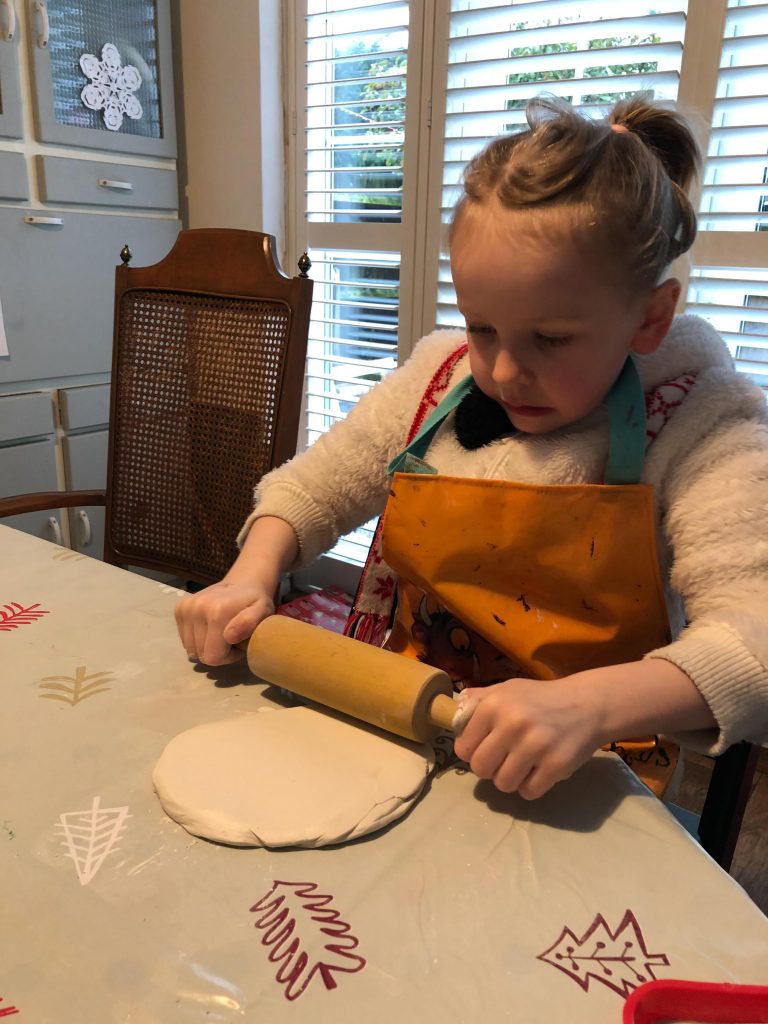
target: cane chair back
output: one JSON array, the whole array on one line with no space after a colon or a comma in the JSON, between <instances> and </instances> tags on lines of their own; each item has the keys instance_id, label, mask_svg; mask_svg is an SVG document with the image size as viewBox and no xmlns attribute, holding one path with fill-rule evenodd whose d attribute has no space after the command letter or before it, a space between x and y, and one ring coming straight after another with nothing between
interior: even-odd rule
<instances>
[{"instance_id":1,"label":"cane chair back","mask_svg":"<svg viewBox=\"0 0 768 1024\"><path fill-rule=\"evenodd\" d=\"M182 231L168 257L154 266L133 268L126 264L117 267L104 560L156 569L206 584L222 577L237 555L235 538L253 503L253 487L266 472L295 454L301 402L313 281L306 276L289 278L280 271L271 235L227 228Z\"/></svg>"}]
</instances>

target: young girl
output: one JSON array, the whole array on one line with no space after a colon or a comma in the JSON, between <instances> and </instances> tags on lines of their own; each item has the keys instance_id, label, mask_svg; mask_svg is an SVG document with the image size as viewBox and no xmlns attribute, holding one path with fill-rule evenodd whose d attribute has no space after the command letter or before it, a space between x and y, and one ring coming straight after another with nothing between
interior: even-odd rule
<instances>
[{"instance_id":1,"label":"young girl","mask_svg":"<svg viewBox=\"0 0 768 1024\"><path fill-rule=\"evenodd\" d=\"M340 536L386 509L357 596L349 634L446 668L475 709L454 748L478 776L492 779L499 789L534 799L568 776L600 746L614 745L660 793L675 761L674 746L659 733L713 755L737 740L768 737L768 548L763 526L768 508L768 420L761 391L735 372L727 349L711 326L694 316L673 317L681 286L666 270L695 240L695 216L686 194L700 157L685 120L640 96L616 105L606 122L589 121L565 105L538 99L528 107L528 129L490 143L468 166L449 237L452 274L467 332L439 331L422 340L407 363L383 381L313 447L263 479L256 490L256 508L243 529L241 555L222 582L180 602L176 620L188 655L213 666L232 659L231 648L271 613L280 572L312 561Z\"/></svg>"}]
</instances>

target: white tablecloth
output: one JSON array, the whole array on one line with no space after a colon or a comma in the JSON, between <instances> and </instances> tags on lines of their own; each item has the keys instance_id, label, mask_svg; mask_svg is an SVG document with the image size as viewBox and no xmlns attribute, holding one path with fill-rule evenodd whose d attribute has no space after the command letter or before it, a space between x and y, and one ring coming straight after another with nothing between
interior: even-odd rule
<instances>
[{"instance_id":1,"label":"white tablecloth","mask_svg":"<svg viewBox=\"0 0 768 1024\"><path fill-rule=\"evenodd\" d=\"M189 663L177 640L172 613L177 591L0 526L0 699L0 878L0 1016L15 1008L20 1024L169 1024L192 1021L382 1023L421 1021L616 1024L626 995L644 980L670 978L757 983L768 982L768 921L732 879L717 867L613 755L598 755L571 779L534 804L506 795L453 766L436 775L409 816L380 833L335 849L278 851L230 848L194 838L164 815L151 786L152 767L170 737L201 722L242 715L274 702L274 691L250 677L244 665L208 671Z\"/></svg>"}]
</instances>

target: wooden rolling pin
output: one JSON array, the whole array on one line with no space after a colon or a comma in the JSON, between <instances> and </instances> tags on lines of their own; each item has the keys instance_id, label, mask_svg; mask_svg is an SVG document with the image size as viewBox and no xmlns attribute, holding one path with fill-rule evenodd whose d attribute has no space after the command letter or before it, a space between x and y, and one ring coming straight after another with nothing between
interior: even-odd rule
<instances>
[{"instance_id":1,"label":"wooden rolling pin","mask_svg":"<svg viewBox=\"0 0 768 1024\"><path fill-rule=\"evenodd\" d=\"M430 741L440 730L452 729L457 707L451 696L452 682L446 673L417 661L283 615L273 615L261 622L246 645L249 669L261 679L382 729L419 742Z\"/></svg>"}]
</instances>

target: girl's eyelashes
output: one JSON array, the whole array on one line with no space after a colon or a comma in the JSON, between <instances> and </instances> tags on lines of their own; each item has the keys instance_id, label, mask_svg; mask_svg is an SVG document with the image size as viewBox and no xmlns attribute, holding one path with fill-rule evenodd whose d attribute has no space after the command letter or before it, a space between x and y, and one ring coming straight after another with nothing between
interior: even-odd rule
<instances>
[{"instance_id":1,"label":"girl's eyelashes","mask_svg":"<svg viewBox=\"0 0 768 1024\"><path fill-rule=\"evenodd\" d=\"M534 331L533 336L536 341L544 343L551 346L565 345L569 343L572 339L571 335L556 335L548 334L538 331ZM488 324L476 323L468 321L466 325L467 334L488 336L497 334L495 328Z\"/></svg>"},{"instance_id":2,"label":"girl's eyelashes","mask_svg":"<svg viewBox=\"0 0 768 1024\"><path fill-rule=\"evenodd\" d=\"M569 344L571 336L567 335L548 335L541 332L535 332L535 336L538 341L541 341L553 346Z\"/></svg>"}]
</instances>

